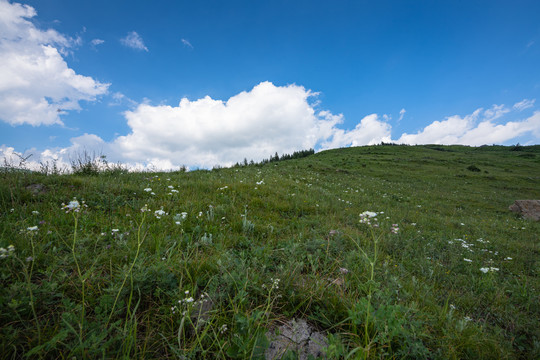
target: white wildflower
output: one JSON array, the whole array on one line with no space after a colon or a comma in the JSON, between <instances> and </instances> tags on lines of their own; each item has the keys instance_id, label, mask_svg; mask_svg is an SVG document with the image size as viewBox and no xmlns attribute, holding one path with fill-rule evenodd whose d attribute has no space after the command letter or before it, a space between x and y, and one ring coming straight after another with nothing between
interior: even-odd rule
<instances>
[{"instance_id":1,"label":"white wildflower","mask_svg":"<svg viewBox=\"0 0 540 360\"><path fill-rule=\"evenodd\" d=\"M369 211L365 211L359 215L361 216L359 217L367 217L372 218L377 216L377 214L378 213Z\"/></svg>"},{"instance_id":2,"label":"white wildflower","mask_svg":"<svg viewBox=\"0 0 540 360\"><path fill-rule=\"evenodd\" d=\"M160 218L162 217L160 216L167 215L167 213L162 209L158 210L157 209L154 213L155 217L159 219Z\"/></svg>"}]
</instances>

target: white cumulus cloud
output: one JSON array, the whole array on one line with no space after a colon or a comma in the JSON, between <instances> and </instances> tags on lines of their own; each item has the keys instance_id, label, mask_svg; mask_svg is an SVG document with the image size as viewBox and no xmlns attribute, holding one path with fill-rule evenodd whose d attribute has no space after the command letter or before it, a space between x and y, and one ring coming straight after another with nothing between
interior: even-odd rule
<instances>
[{"instance_id":1,"label":"white cumulus cloud","mask_svg":"<svg viewBox=\"0 0 540 360\"><path fill-rule=\"evenodd\" d=\"M60 115L68 110L80 110L79 102L83 100L94 101L98 96L106 93L109 85L97 81L90 77L77 74L73 69L69 68L62 55L68 54L70 47L77 45L80 40L69 38L52 29L42 30L37 28L29 19L36 16L35 9L27 5L0 0L0 57L1 61L0 72L0 119L12 125L30 124L34 126L56 124L62 124Z\"/></svg>"},{"instance_id":2,"label":"white cumulus cloud","mask_svg":"<svg viewBox=\"0 0 540 360\"><path fill-rule=\"evenodd\" d=\"M138 50L143 50L147 52L149 51L147 47L144 44L144 42L142 38L137 32L133 31L131 31L125 37L120 40L122 44L128 47Z\"/></svg>"},{"instance_id":3,"label":"white cumulus cloud","mask_svg":"<svg viewBox=\"0 0 540 360\"><path fill-rule=\"evenodd\" d=\"M336 128L331 128L331 139L322 144L322 149L327 149L345 147L377 144L383 142L391 142L391 126L387 123L381 120L377 114L372 114L367 116L366 116L358 123L354 129L350 131Z\"/></svg>"},{"instance_id":4,"label":"white cumulus cloud","mask_svg":"<svg viewBox=\"0 0 540 360\"><path fill-rule=\"evenodd\" d=\"M318 142L331 136L335 130L334 126L341 121L341 116L324 111L317 112L308 100L316 94L297 85L276 86L269 82L263 82L248 91L237 94L226 101L218 100L207 97L193 101L183 98L177 106L140 104L136 109L125 113L131 133L117 138L113 144L128 161L155 162L159 160L166 160L173 164L190 164L198 166L210 167L217 164L229 165L244 158L261 160L275 153L291 153L297 150L315 147Z\"/></svg>"},{"instance_id":5,"label":"white cumulus cloud","mask_svg":"<svg viewBox=\"0 0 540 360\"><path fill-rule=\"evenodd\" d=\"M478 109L471 114L462 117L458 115L451 116L442 121L435 121L415 134L409 134L405 133L395 142L407 144L444 144L448 145L455 144L478 146L486 144L501 144L523 135L530 134L537 138L540 138L540 112L535 112L532 116L520 121L510 121L500 124L494 123L494 120L499 118L511 111L502 105L495 105L488 110Z\"/></svg>"}]
</instances>

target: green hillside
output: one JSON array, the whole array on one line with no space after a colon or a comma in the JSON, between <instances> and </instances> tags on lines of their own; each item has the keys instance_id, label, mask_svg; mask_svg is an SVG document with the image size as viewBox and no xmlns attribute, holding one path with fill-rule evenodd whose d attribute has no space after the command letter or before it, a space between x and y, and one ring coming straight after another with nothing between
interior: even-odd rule
<instances>
[{"instance_id":1,"label":"green hillside","mask_svg":"<svg viewBox=\"0 0 540 360\"><path fill-rule=\"evenodd\" d=\"M492 359L540 359L540 223L523 219L507 209L516 199L540 199L540 146L490 147L381 145L324 151L302 158L206 171L155 173L127 173L119 168L84 174L48 175L2 168L0 183L0 354L4 358L62 358L229 359L262 358L269 341L266 332L291 319L303 319L327 336L327 358ZM294 359L296 354L290 350L283 358Z\"/></svg>"}]
</instances>

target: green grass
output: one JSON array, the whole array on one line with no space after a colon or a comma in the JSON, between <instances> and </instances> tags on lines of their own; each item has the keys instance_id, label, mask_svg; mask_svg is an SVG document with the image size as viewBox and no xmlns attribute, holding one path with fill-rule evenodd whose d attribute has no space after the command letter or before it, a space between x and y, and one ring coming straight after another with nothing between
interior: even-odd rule
<instances>
[{"instance_id":1,"label":"green grass","mask_svg":"<svg viewBox=\"0 0 540 360\"><path fill-rule=\"evenodd\" d=\"M157 173L125 173L118 167L108 172L73 175L48 175L3 169L0 182L0 247L7 249L0 263L0 353L3 358L190 358L261 358L268 343L264 333L282 321L302 317L329 336L328 358L491 359L540 358L540 284L539 279L540 223L523 219L507 209L516 199L540 199L540 146L511 147L415 146L372 146L326 151L300 159L208 171ZM358 222L363 211L377 212L378 227ZM61 208L74 198L88 205L76 213ZM46 191L35 194L26 186L43 183ZM391 232L392 223L400 226L397 235ZM494 269L484 274L480 268Z\"/></svg>"}]
</instances>

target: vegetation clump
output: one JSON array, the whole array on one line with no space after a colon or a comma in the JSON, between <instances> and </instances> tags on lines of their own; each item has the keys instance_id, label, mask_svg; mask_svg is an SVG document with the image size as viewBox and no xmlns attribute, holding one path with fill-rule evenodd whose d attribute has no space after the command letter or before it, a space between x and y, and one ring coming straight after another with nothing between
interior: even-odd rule
<instances>
[{"instance_id":1,"label":"vegetation clump","mask_svg":"<svg viewBox=\"0 0 540 360\"><path fill-rule=\"evenodd\" d=\"M473 164L473 165L468 166L467 169L468 170L472 172L481 172L481 171L477 166Z\"/></svg>"}]
</instances>

